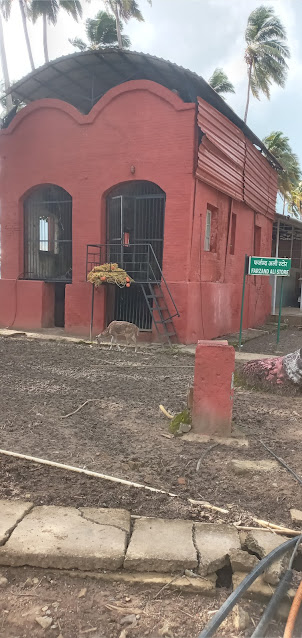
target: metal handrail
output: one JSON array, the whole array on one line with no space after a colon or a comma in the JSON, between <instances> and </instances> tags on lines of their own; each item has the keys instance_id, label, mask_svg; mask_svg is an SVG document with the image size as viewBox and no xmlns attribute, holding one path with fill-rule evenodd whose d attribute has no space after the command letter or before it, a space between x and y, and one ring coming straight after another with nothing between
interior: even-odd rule
<instances>
[{"instance_id":1,"label":"metal handrail","mask_svg":"<svg viewBox=\"0 0 302 638\"><path fill-rule=\"evenodd\" d=\"M86 277L88 274L88 263L93 267L101 264L89 260L89 255L93 256L93 254L89 253L89 248L96 248L100 249L100 258L102 249L106 249L106 255L108 254L107 252L111 247L117 249L121 248L121 254L123 248L128 248L141 246L142 247L147 247L148 251L148 261L146 265L148 266L148 271L151 270L154 279L148 279L147 283L154 283L160 285L162 280L175 310L176 316L180 316L176 305L167 282L165 278L157 257L153 248L152 244L148 243L140 243L128 244L128 246L124 246L118 243L114 244L110 243L110 244L87 244L86 261ZM159 279L156 275L152 266L150 256L155 262L160 275ZM124 261L127 261L123 259L122 266ZM137 270L132 272L138 272Z\"/></svg>"},{"instance_id":2,"label":"metal handrail","mask_svg":"<svg viewBox=\"0 0 302 638\"><path fill-rule=\"evenodd\" d=\"M160 273L161 273L161 278L164 283L171 301L174 307L176 314L176 316L180 317L178 310L171 293L167 282L166 281L159 263L152 246L151 244L147 244L152 253ZM151 269L153 273L153 269L149 259L149 265Z\"/></svg>"}]
</instances>

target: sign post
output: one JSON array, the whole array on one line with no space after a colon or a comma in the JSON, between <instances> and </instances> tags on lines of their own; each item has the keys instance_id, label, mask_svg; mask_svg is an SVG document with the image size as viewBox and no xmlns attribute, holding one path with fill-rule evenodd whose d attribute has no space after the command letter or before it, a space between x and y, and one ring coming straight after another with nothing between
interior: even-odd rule
<instances>
[{"instance_id":1,"label":"sign post","mask_svg":"<svg viewBox=\"0 0 302 638\"><path fill-rule=\"evenodd\" d=\"M283 292L284 277L282 277L281 280L280 298L279 305L278 325L277 334L277 344L279 344L280 338L281 319L282 310Z\"/></svg>"},{"instance_id":2,"label":"sign post","mask_svg":"<svg viewBox=\"0 0 302 638\"><path fill-rule=\"evenodd\" d=\"M242 293L241 310L240 323L239 342L238 346L239 350L241 349L242 335L243 320L244 302L245 294L246 276L248 273L248 269L249 259L247 255L245 255L244 267L243 282Z\"/></svg>"},{"instance_id":3,"label":"sign post","mask_svg":"<svg viewBox=\"0 0 302 638\"><path fill-rule=\"evenodd\" d=\"M243 315L246 279L246 275L261 276L268 276L273 275L282 277L281 282L278 323L277 338L277 344L279 343L280 337L281 318L282 310L283 291L284 277L289 276L291 267L291 259L285 258L261 257L251 256L249 257L245 256L244 273L242 295L239 340L238 348L241 349L242 339Z\"/></svg>"},{"instance_id":4,"label":"sign post","mask_svg":"<svg viewBox=\"0 0 302 638\"><path fill-rule=\"evenodd\" d=\"M254 257L254 256L249 258L249 264L248 275L256 275L267 276L271 275L280 276L288 276L290 272L291 264L291 259L284 258L274 258Z\"/></svg>"}]
</instances>

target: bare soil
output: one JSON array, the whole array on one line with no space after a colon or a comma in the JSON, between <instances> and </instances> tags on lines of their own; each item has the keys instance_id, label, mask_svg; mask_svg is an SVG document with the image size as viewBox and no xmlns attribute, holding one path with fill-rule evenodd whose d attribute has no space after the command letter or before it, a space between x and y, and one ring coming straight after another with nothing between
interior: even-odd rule
<instances>
[{"instance_id":1,"label":"bare soil","mask_svg":"<svg viewBox=\"0 0 302 638\"><path fill-rule=\"evenodd\" d=\"M199 595L170 591L157 586L131 586L121 583L110 584L105 582L75 578L63 573L23 568L11 568L0 572L9 579L7 587L0 590L0 638L39 638L46 635L55 638L131 638L141 638L145 636L152 638L195 638L229 595L228 590L221 589L221 594L214 598L206 598ZM240 632L240 636L249 636L260 618L263 608L260 603L243 601L241 605L249 614L250 622L246 632ZM224 623L219 632L219 636L234 636L238 635L233 626L231 615ZM283 634L284 623L275 621L271 624L269 637L280 638ZM37 622L36 617L50 616L52 620L51 629L44 631ZM123 620L128 616L132 616L133 626L127 626Z\"/></svg>"},{"instance_id":2,"label":"bare soil","mask_svg":"<svg viewBox=\"0 0 302 638\"><path fill-rule=\"evenodd\" d=\"M274 332L246 341L242 347L242 352L246 352L268 354L272 354L272 356L280 355L284 355L295 351L302 347L302 327L291 327L289 326L282 329L280 333L280 339L279 344L276 343L277 337L276 329Z\"/></svg>"},{"instance_id":3,"label":"bare soil","mask_svg":"<svg viewBox=\"0 0 302 638\"><path fill-rule=\"evenodd\" d=\"M237 388L234 407L234 427L239 434L248 436L250 447L237 449L219 445L210 450L211 445L185 442L181 438L167 439L168 421L159 414L159 403L175 413L184 409L188 384L193 379L194 359L189 355L159 348L143 349L136 355L132 350L116 352L80 344L34 340L0 338L0 448L89 469L177 493L178 498L125 486L0 455L0 498L30 499L36 504L50 504L76 506L125 507L135 515L174 517L208 520L240 521L244 524L252 524L252 516L290 525L289 508L302 508L302 489L293 477L282 467L269 475L255 473L239 477L233 474L229 463L231 459L265 459L271 458L259 442L260 437L297 472L301 474L301 398L278 396ZM229 514L219 514L188 503L188 497L204 500L229 510ZM100 400L88 404L75 414L65 419L61 418L92 398ZM200 469L196 470L199 458L205 454Z\"/></svg>"}]
</instances>

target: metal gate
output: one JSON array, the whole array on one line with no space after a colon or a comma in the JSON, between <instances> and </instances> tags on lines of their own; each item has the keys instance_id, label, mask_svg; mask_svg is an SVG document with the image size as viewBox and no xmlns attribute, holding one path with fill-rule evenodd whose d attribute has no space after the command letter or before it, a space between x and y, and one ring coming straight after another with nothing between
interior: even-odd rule
<instances>
[{"instance_id":1,"label":"metal gate","mask_svg":"<svg viewBox=\"0 0 302 638\"><path fill-rule=\"evenodd\" d=\"M24 271L23 275L24 279L42 280L52 282L70 282L72 278L72 198L65 190L55 185L46 185L36 189L24 202Z\"/></svg>"},{"instance_id":2,"label":"metal gate","mask_svg":"<svg viewBox=\"0 0 302 638\"><path fill-rule=\"evenodd\" d=\"M131 182L118 187L111 193L107 200L107 243L109 247L109 257L111 262L116 262L123 267L138 285L133 284L129 290L116 290L114 308L114 319L133 322L142 330L151 330L152 320L141 286L149 281L150 269L159 273L162 267L164 230L165 194L158 186L150 182ZM152 246L156 260L152 258L148 245Z\"/></svg>"}]
</instances>

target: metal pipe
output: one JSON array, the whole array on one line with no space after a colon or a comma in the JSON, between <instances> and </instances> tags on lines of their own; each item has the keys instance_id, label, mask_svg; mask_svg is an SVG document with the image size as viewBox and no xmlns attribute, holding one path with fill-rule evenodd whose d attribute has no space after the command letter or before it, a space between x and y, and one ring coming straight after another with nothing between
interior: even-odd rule
<instances>
[{"instance_id":1,"label":"metal pipe","mask_svg":"<svg viewBox=\"0 0 302 638\"><path fill-rule=\"evenodd\" d=\"M265 570L265 569L282 555L286 553L289 549L296 545L298 537L296 536L276 548L260 561L256 566L242 581L236 589L223 604L218 612L217 612L198 636L198 638L209 638L213 635L241 597L243 594L250 586Z\"/></svg>"},{"instance_id":2,"label":"metal pipe","mask_svg":"<svg viewBox=\"0 0 302 638\"><path fill-rule=\"evenodd\" d=\"M276 300L277 280L277 276L274 276L273 284L272 289L272 315L275 315L276 309ZM277 226L276 247L275 256L277 259L279 255L279 251L280 231L280 221L278 218Z\"/></svg>"}]
</instances>

